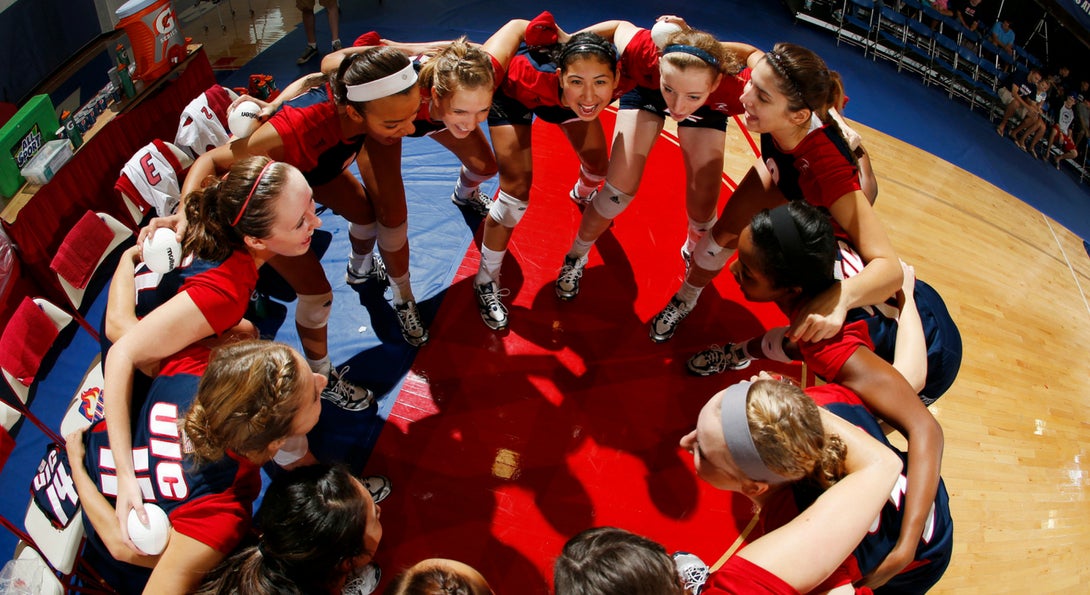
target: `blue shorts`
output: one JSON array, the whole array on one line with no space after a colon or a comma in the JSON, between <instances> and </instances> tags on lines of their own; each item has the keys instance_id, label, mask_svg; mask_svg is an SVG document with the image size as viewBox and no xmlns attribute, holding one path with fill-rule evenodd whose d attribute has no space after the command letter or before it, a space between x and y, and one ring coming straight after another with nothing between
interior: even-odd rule
<instances>
[{"instance_id":1,"label":"blue shorts","mask_svg":"<svg viewBox=\"0 0 1090 595\"><path fill-rule=\"evenodd\" d=\"M637 109L652 113L664 119L668 116L666 103L659 89L652 89L641 87L637 87L621 96L619 105L620 109ZM725 131L728 125L728 119L727 114L712 109L706 105L699 107L689 118L677 123L679 127L707 128Z\"/></svg>"},{"instance_id":2,"label":"blue shorts","mask_svg":"<svg viewBox=\"0 0 1090 595\"><path fill-rule=\"evenodd\" d=\"M925 385L919 396L926 406L931 404L946 392L956 379L962 359L962 342L959 329L951 317L941 297L931 286L918 279L915 283L915 299L923 327L927 349L927 373ZM892 362L895 350L897 321L880 315L866 316L871 338L875 345L874 352L887 361ZM863 317L856 315L848 318L858 319Z\"/></svg>"},{"instance_id":3,"label":"blue shorts","mask_svg":"<svg viewBox=\"0 0 1090 595\"><path fill-rule=\"evenodd\" d=\"M487 121L490 127L508 125L531 125L534 116L552 124L560 124L579 119L573 110L559 106L539 106L535 108L530 108L518 101L504 94L500 89L493 94L493 101Z\"/></svg>"}]
</instances>

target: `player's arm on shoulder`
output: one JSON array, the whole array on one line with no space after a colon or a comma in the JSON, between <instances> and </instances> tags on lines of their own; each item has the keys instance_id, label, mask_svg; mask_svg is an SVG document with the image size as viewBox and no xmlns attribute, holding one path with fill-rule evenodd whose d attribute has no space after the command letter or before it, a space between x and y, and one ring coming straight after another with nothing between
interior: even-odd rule
<instances>
[{"instance_id":1,"label":"player's arm on shoulder","mask_svg":"<svg viewBox=\"0 0 1090 595\"><path fill-rule=\"evenodd\" d=\"M206 574L224 559L224 554L213 548L193 538L172 530L167 547L154 569L143 593L159 595L184 594L193 591L201 582Z\"/></svg>"}]
</instances>

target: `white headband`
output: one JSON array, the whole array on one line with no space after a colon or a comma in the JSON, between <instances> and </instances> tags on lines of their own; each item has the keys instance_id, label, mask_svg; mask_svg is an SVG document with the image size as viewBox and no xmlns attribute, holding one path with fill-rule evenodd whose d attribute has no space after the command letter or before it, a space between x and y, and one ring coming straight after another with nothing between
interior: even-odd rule
<instances>
[{"instance_id":1,"label":"white headband","mask_svg":"<svg viewBox=\"0 0 1090 595\"><path fill-rule=\"evenodd\" d=\"M406 67L399 71L376 80L354 85L347 85L347 99L354 102L365 102L389 96L405 90L417 82L417 74L411 61Z\"/></svg>"}]
</instances>

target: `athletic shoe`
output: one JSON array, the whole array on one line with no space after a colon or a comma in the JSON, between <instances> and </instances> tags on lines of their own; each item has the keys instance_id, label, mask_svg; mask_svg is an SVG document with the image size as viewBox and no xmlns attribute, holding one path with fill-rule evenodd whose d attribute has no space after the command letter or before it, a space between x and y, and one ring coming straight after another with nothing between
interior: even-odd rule
<instances>
[{"instance_id":1,"label":"athletic shoe","mask_svg":"<svg viewBox=\"0 0 1090 595\"><path fill-rule=\"evenodd\" d=\"M346 272L345 281L350 285L361 285L373 280L384 284L387 280L387 272L383 261L380 255L376 253L373 256L370 269L364 273L353 269L350 262L346 267Z\"/></svg>"},{"instance_id":2,"label":"athletic shoe","mask_svg":"<svg viewBox=\"0 0 1090 595\"><path fill-rule=\"evenodd\" d=\"M367 476L360 480L369 493L376 504L381 502L389 496L392 490L392 485L390 481L387 477L380 475Z\"/></svg>"},{"instance_id":3,"label":"athletic shoe","mask_svg":"<svg viewBox=\"0 0 1090 595\"><path fill-rule=\"evenodd\" d=\"M585 255L577 258L565 255L564 264L555 283L555 290L557 297L563 300L569 300L573 299L578 295L580 287L579 283L584 271L584 268L588 261L588 257Z\"/></svg>"},{"instance_id":4,"label":"athletic shoe","mask_svg":"<svg viewBox=\"0 0 1090 595\"><path fill-rule=\"evenodd\" d=\"M480 315L485 324L492 330L502 330L508 327L508 311L502 302L501 297L508 295L509 290L499 288L495 282L474 285Z\"/></svg>"},{"instance_id":5,"label":"athletic shoe","mask_svg":"<svg viewBox=\"0 0 1090 595\"><path fill-rule=\"evenodd\" d=\"M374 400L374 395L372 391L366 388L355 385L344 377L350 368L346 366L339 371L332 369L329 375L327 385L321 394L322 398L347 411L362 411L370 407Z\"/></svg>"},{"instance_id":6,"label":"athletic shoe","mask_svg":"<svg viewBox=\"0 0 1090 595\"><path fill-rule=\"evenodd\" d=\"M315 57L319 54L317 47L311 46L308 45L303 53L297 60L297 65L301 65L305 64Z\"/></svg>"},{"instance_id":7,"label":"athletic shoe","mask_svg":"<svg viewBox=\"0 0 1090 595\"><path fill-rule=\"evenodd\" d=\"M346 581L341 591L342 595L369 595L376 591L381 577L381 569L373 562L362 567L356 575Z\"/></svg>"},{"instance_id":8,"label":"athletic shoe","mask_svg":"<svg viewBox=\"0 0 1090 595\"><path fill-rule=\"evenodd\" d=\"M692 595L698 595L702 587L708 579L710 573L709 568L699 557L691 553L679 551L674 553L672 557L679 577L685 589Z\"/></svg>"},{"instance_id":9,"label":"athletic shoe","mask_svg":"<svg viewBox=\"0 0 1090 595\"><path fill-rule=\"evenodd\" d=\"M463 199L459 198L456 193L452 193L451 200L456 206L468 208L473 213L478 216L483 217L488 214L493 203L492 198L478 188L472 193L470 197Z\"/></svg>"},{"instance_id":10,"label":"athletic shoe","mask_svg":"<svg viewBox=\"0 0 1090 595\"><path fill-rule=\"evenodd\" d=\"M675 332L678 325L691 311L692 308L674 296L667 305L652 321L649 335L652 341L657 342L663 342L671 338Z\"/></svg>"},{"instance_id":11,"label":"athletic shoe","mask_svg":"<svg viewBox=\"0 0 1090 595\"><path fill-rule=\"evenodd\" d=\"M401 328L402 335L406 342L415 347L420 347L427 343L429 339L429 334L425 327L415 301L408 301L399 305L395 305L395 308Z\"/></svg>"},{"instance_id":12,"label":"athletic shoe","mask_svg":"<svg viewBox=\"0 0 1090 595\"><path fill-rule=\"evenodd\" d=\"M342 42L338 39L339 40L334 40L331 45L333 51L335 52L341 50L343 47Z\"/></svg>"},{"instance_id":13,"label":"athletic shoe","mask_svg":"<svg viewBox=\"0 0 1090 595\"><path fill-rule=\"evenodd\" d=\"M598 193L598 189L596 189L587 196L583 197L578 195L573 187L569 194L570 199L578 205L585 206L590 204Z\"/></svg>"},{"instance_id":14,"label":"athletic shoe","mask_svg":"<svg viewBox=\"0 0 1090 595\"><path fill-rule=\"evenodd\" d=\"M728 370L740 370L749 366L752 360L745 356L741 345L729 343L724 347L713 345L689 358L687 365L690 372L699 376L709 376L721 373Z\"/></svg>"}]
</instances>

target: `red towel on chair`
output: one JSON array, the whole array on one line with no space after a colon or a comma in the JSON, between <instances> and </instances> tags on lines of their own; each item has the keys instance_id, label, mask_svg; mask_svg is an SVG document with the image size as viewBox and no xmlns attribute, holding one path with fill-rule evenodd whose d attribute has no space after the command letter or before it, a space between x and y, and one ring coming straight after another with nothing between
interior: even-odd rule
<instances>
[{"instance_id":1,"label":"red towel on chair","mask_svg":"<svg viewBox=\"0 0 1090 595\"><path fill-rule=\"evenodd\" d=\"M24 298L0 337L0 366L22 382L25 386L30 386L36 376L42 360L48 352L60 332L46 313L31 298Z\"/></svg>"},{"instance_id":2,"label":"red towel on chair","mask_svg":"<svg viewBox=\"0 0 1090 595\"><path fill-rule=\"evenodd\" d=\"M77 289L85 289L100 259L114 237L113 232L105 222L93 212L88 211L67 235L50 264L50 268Z\"/></svg>"}]
</instances>

